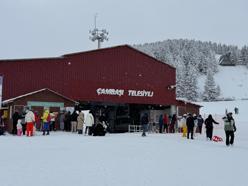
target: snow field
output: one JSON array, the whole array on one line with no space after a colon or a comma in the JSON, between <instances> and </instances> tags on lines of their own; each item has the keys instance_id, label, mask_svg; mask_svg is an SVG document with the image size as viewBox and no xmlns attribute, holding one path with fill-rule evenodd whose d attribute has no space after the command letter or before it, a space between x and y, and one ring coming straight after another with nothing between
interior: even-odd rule
<instances>
[{"instance_id":1,"label":"snow field","mask_svg":"<svg viewBox=\"0 0 248 186\"><path fill-rule=\"evenodd\" d=\"M226 107L231 110L236 105L240 110L240 115L234 115L234 119L236 120L237 130L235 134L235 143L233 147L226 147L224 142L218 143L206 140L205 131L202 135L196 134L195 140L189 140L181 137L181 134L148 134L147 137L141 137L141 133L108 134L104 137L99 137L87 136L63 132L53 132L48 136L43 136L38 131L36 136L32 137L21 136L23 137L8 135L4 136L0 136L0 147L1 151L0 168L0 186L53 186L57 185L62 186L78 186L82 185L93 186L161 186L167 185L172 186L183 186L187 185L194 186L247 186L246 174L248 165L247 156L248 158L248 120L244 109L247 108L248 101L230 102L200 103L204 106L201 110L202 115L212 114L217 121L221 122L221 117ZM225 140L223 126L222 122L220 125L215 125L214 134L220 136Z\"/></svg>"},{"instance_id":2,"label":"snow field","mask_svg":"<svg viewBox=\"0 0 248 186\"><path fill-rule=\"evenodd\" d=\"M0 171L3 183L3 186L28 185L44 186L53 185L69 185L73 186L82 185L118 185L122 186L127 185L163 185L180 186L189 183L194 186L217 185L242 185L246 180L242 173L246 171L248 148L247 138L241 136L245 133L237 133L235 146L227 148L223 143L217 143L205 140L205 134L195 136L195 140L188 140L181 137L181 134L150 134L146 137L141 137L141 133L123 134L109 134L105 137L81 136L74 134L59 132L52 132L50 136L43 136L39 135L31 138L25 136L21 137L5 136L0 139L1 152ZM215 134L219 134L223 134L222 130L216 129Z\"/></svg>"}]
</instances>

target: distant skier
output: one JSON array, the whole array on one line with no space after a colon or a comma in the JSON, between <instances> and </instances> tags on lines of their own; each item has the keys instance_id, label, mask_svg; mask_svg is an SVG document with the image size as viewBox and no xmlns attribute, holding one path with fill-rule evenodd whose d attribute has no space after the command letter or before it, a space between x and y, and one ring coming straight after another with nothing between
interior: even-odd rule
<instances>
[{"instance_id":1,"label":"distant skier","mask_svg":"<svg viewBox=\"0 0 248 186\"><path fill-rule=\"evenodd\" d=\"M211 113L205 121L206 129L206 135L207 139L208 139L212 140L213 132L213 123L218 124L220 124L213 119Z\"/></svg>"},{"instance_id":2,"label":"distant skier","mask_svg":"<svg viewBox=\"0 0 248 186\"><path fill-rule=\"evenodd\" d=\"M234 109L235 114L238 114L239 112L238 108L236 106Z\"/></svg>"},{"instance_id":3,"label":"distant skier","mask_svg":"<svg viewBox=\"0 0 248 186\"><path fill-rule=\"evenodd\" d=\"M234 142L234 132L236 132L236 127L235 122L232 116L232 113L231 112L227 114L226 117L223 117L224 123L224 128L226 136L226 144L228 147L231 143L232 146ZM229 138L230 136L230 140L229 142Z\"/></svg>"}]
</instances>

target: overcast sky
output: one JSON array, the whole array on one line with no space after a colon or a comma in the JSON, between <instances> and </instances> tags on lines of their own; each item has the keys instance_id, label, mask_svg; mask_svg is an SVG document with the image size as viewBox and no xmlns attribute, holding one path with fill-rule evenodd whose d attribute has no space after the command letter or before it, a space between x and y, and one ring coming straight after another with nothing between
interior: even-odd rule
<instances>
[{"instance_id":1,"label":"overcast sky","mask_svg":"<svg viewBox=\"0 0 248 186\"><path fill-rule=\"evenodd\" d=\"M106 47L124 44L137 44L173 39L185 38L206 41L213 41L219 43L232 44L240 46L248 45L248 13L247 9L248 5L248 0L0 0L0 59L13 58L48 57L54 57L69 53L94 49L98 46L89 39L89 30L94 28L94 15L98 12L97 25L100 29L104 28L109 31L109 41L105 43L101 46Z\"/></svg>"}]
</instances>

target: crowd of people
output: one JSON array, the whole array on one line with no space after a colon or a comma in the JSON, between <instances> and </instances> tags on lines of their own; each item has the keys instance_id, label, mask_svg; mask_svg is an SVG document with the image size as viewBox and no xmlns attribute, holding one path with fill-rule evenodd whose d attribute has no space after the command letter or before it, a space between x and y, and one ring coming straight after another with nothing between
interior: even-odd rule
<instances>
[{"instance_id":1,"label":"crowd of people","mask_svg":"<svg viewBox=\"0 0 248 186\"><path fill-rule=\"evenodd\" d=\"M38 112L35 112L28 108L26 108L24 113L20 113L16 110L12 116L13 125L12 134L14 135L23 136L21 135L33 136L37 130L42 131L42 135L49 135L50 131L54 131L58 130L81 134L97 136L103 136L106 134L108 126L107 125L106 118L102 115L95 121L92 111L86 114L82 111L75 110L71 113L70 111L61 111L60 113L54 112L50 112L46 108L41 116L38 115ZM206 140L213 140L213 134L214 124L218 125L220 123L213 119L211 114L204 120L201 115L198 115L189 113L179 117L174 113L171 117L166 114L159 115L158 130L155 129L155 132L164 133L176 133L174 132L182 133L182 137L187 137L187 139L194 139L196 133L202 134L202 129L205 124L206 132ZM234 144L234 134L236 131L236 127L234 119L231 112L226 112L226 116L222 118L224 122L224 129L226 137L226 145L229 146ZM149 122L149 117L147 113L144 113L141 118L142 136L145 136L150 124L153 131L154 131L154 127L157 128L153 123ZM0 135L4 135L4 126L3 117L4 116L0 115Z\"/></svg>"},{"instance_id":2,"label":"crowd of people","mask_svg":"<svg viewBox=\"0 0 248 186\"><path fill-rule=\"evenodd\" d=\"M166 114L162 115L162 113L159 117L158 127L158 131L157 132L155 128L155 132L164 133L176 133L174 132L182 133L182 136L193 140L196 132L197 133L202 134L202 129L205 124L206 134L206 139L212 141L213 139L213 134L214 124L219 124L219 122L215 121L212 116L211 113L204 121L203 116L189 113L187 114L183 114L183 116L182 117L178 117L174 113L171 118ZM224 122L224 129L226 136L226 144L227 146L235 144L234 143L234 134L236 131L236 127L234 119L231 112L227 113L226 112L226 116L222 118ZM146 136L146 133L149 127L149 125L151 125L150 129L154 127L154 123L149 122L149 118L147 113L144 113L142 117L141 116L142 133L142 137ZM154 131L154 129L151 130Z\"/></svg>"},{"instance_id":3,"label":"crowd of people","mask_svg":"<svg viewBox=\"0 0 248 186\"><path fill-rule=\"evenodd\" d=\"M40 117L38 114L39 113L28 108L26 108L24 113L20 113L16 110L12 116L13 125L12 134L14 135L23 136L21 135L33 136L37 130L42 131L42 135L49 135L51 131L55 131L57 130L69 132L81 134L97 136L104 136L107 130L107 125L105 120L101 116L96 123L93 115L91 110L86 114L82 111L75 110L71 113L70 111L61 111L60 113L56 112L51 112L46 108ZM83 133L84 127L85 129Z\"/></svg>"}]
</instances>

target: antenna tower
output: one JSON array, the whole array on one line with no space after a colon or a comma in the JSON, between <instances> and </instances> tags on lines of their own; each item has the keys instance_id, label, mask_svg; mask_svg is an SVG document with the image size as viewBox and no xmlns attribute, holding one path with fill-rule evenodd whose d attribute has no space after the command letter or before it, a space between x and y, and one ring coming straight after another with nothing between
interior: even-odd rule
<instances>
[{"instance_id":1,"label":"antenna tower","mask_svg":"<svg viewBox=\"0 0 248 186\"><path fill-rule=\"evenodd\" d=\"M94 42L97 40L98 42L98 49L101 48L101 43L105 41L105 40L108 41L108 35L109 33L105 30L107 29L98 29L96 24L97 14L95 14L94 19L94 29L89 31L90 35L89 39Z\"/></svg>"}]
</instances>

